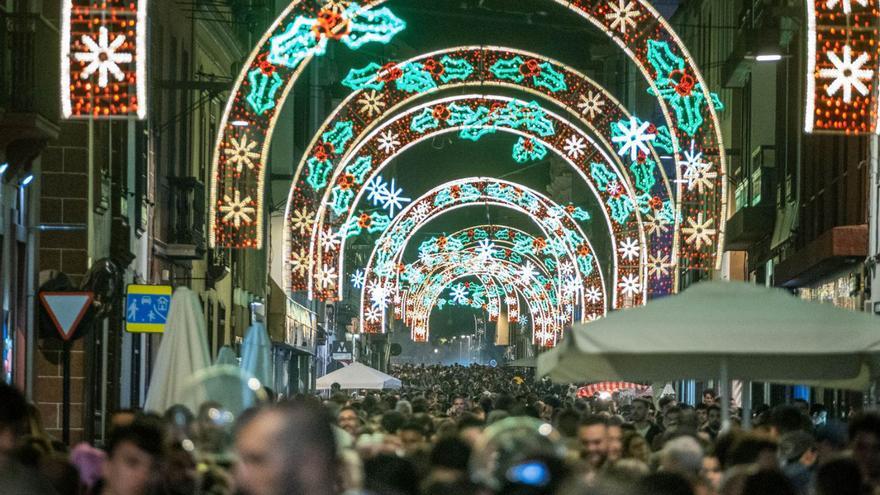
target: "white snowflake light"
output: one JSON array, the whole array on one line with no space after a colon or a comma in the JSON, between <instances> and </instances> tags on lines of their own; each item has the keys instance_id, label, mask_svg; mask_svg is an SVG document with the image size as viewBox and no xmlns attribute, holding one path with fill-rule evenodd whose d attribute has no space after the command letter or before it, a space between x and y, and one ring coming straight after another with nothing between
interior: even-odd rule
<instances>
[{"instance_id":1,"label":"white snowflake light","mask_svg":"<svg viewBox=\"0 0 880 495\"><path fill-rule=\"evenodd\" d=\"M669 255L664 255L659 250L655 256L649 254L648 271L649 276L653 276L655 278L668 275L672 264L669 261Z\"/></svg>"},{"instance_id":2,"label":"white snowflake light","mask_svg":"<svg viewBox=\"0 0 880 495\"><path fill-rule=\"evenodd\" d=\"M227 160L228 164L235 165L236 171L241 172L245 166L249 169L253 169L255 165L254 160L260 159L260 154L252 150L259 144L255 141L248 142L248 137L245 133L238 142L235 138L231 138L232 147L224 149L224 153L228 156Z\"/></svg>"},{"instance_id":3,"label":"white snowflake light","mask_svg":"<svg viewBox=\"0 0 880 495\"><path fill-rule=\"evenodd\" d=\"M240 191L235 191L231 199L229 195L224 195L224 203L219 208L220 212L225 214L222 220L227 222L231 221L236 228L240 227L242 223L248 224L253 221L250 215L254 214L255 208L251 206L252 200L250 195L241 200Z\"/></svg>"},{"instance_id":4,"label":"white snowflake light","mask_svg":"<svg viewBox=\"0 0 880 495\"><path fill-rule=\"evenodd\" d=\"M591 91L587 91L587 95L580 94L577 106L582 115L588 115L590 119L595 119L596 115L601 112L605 103L602 99L601 93Z\"/></svg>"},{"instance_id":5,"label":"white snowflake light","mask_svg":"<svg viewBox=\"0 0 880 495\"><path fill-rule=\"evenodd\" d=\"M391 130L381 133L378 139L378 144L379 150L388 154L394 153L400 145L399 134L395 133Z\"/></svg>"},{"instance_id":6,"label":"white snowflake light","mask_svg":"<svg viewBox=\"0 0 880 495\"><path fill-rule=\"evenodd\" d=\"M618 153L621 157L629 152L631 160L637 160L639 153L649 154L649 150L648 143L656 138L656 134L646 132L652 125L648 122L639 123L638 119L634 117L630 117L628 125L621 122L615 124L620 135L612 137L612 141L620 146Z\"/></svg>"},{"instance_id":7,"label":"white snowflake light","mask_svg":"<svg viewBox=\"0 0 880 495\"><path fill-rule=\"evenodd\" d=\"M328 227L322 230L320 236L320 242L324 249L326 249L328 252L337 250L341 243L341 237L338 232L333 231L332 227Z\"/></svg>"},{"instance_id":8,"label":"white snowflake light","mask_svg":"<svg viewBox=\"0 0 880 495\"><path fill-rule=\"evenodd\" d=\"M392 178L389 185L385 191L385 194L381 201L382 203L382 207L388 211L389 216L393 217L395 214L395 209L402 209L404 203L410 202L412 198L402 197L403 189L401 188L396 188L395 179Z\"/></svg>"},{"instance_id":9,"label":"white snowflake light","mask_svg":"<svg viewBox=\"0 0 880 495\"><path fill-rule=\"evenodd\" d=\"M380 113L386 105L384 101L384 95L376 92L375 90L371 90L370 92L365 92L357 102L361 107L359 111L371 118L376 114Z\"/></svg>"},{"instance_id":10,"label":"white snowflake light","mask_svg":"<svg viewBox=\"0 0 880 495\"><path fill-rule=\"evenodd\" d=\"M648 234L655 235L659 235L665 233L668 229L669 224L664 217L664 216L658 213L646 214L644 223L643 221L643 226Z\"/></svg>"},{"instance_id":11,"label":"white snowflake light","mask_svg":"<svg viewBox=\"0 0 880 495\"><path fill-rule=\"evenodd\" d=\"M430 207L428 203L424 202L419 202L411 211L411 216L416 223L420 223L425 220L430 212Z\"/></svg>"},{"instance_id":12,"label":"white snowflake light","mask_svg":"<svg viewBox=\"0 0 880 495\"><path fill-rule=\"evenodd\" d=\"M338 276L333 268L333 267L323 264L319 272L317 277L320 284L322 288L326 290L331 289L335 287Z\"/></svg>"},{"instance_id":13,"label":"white snowflake light","mask_svg":"<svg viewBox=\"0 0 880 495\"><path fill-rule=\"evenodd\" d=\"M450 293L450 299L456 304L463 305L468 302L468 290L463 284L459 284L451 288Z\"/></svg>"},{"instance_id":14,"label":"white snowflake light","mask_svg":"<svg viewBox=\"0 0 880 495\"><path fill-rule=\"evenodd\" d=\"M695 188L702 194L705 189L714 189L714 181L717 177L717 173L711 170L712 164L707 162L702 161L703 152L695 152L695 141L691 141L690 151L684 151L685 160L677 162L679 166L685 168L678 182L686 184L689 192Z\"/></svg>"},{"instance_id":15,"label":"white snowflake light","mask_svg":"<svg viewBox=\"0 0 880 495\"><path fill-rule=\"evenodd\" d=\"M493 257L497 251L494 245L489 239L484 239L478 242L478 246L476 248L477 258L484 260L489 259Z\"/></svg>"},{"instance_id":16,"label":"white snowflake light","mask_svg":"<svg viewBox=\"0 0 880 495\"><path fill-rule=\"evenodd\" d=\"M299 251L293 251L290 256L290 268L292 272L297 273L300 277L304 276L306 272L310 270L312 265L312 260L304 248L300 248Z\"/></svg>"},{"instance_id":17,"label":"white snowflake light","mask_svg":"<svg viewBox=\"0 0 880 495\"><path fill-rule=\"evenodd\" d=\"M575 160L580 158L585 153L586 145L584 139L576 135L572 135L565 140L563 149L570 158Z\"/></svg>"},{"instance_id":18,"label":"white snowflake light","mask_svg":"<svg viewBox=\"0 0 880 495\"><path fill-rule=\"evenodd\" d=\"M600 290L596 287L589 287L584 294L585 299L589 302L594 304L600 302L602 298L602 294Z\"/></svg>"},{"instance_id":19,"label":"white snowflake light","mask_svg":"<svg viewBox=\"0 0 880 495\"><path fill-rule=\"evenodd\" d=\"M621 242L618 248L618 251L624 259L628 260L632 260L637 258L639 254L639 245L638 240L631 238L627 238Z\"/></svg>"},{"instance_id":20,"label":"white snowflake light","mask_svg":"<svg viewBox=\"0 0 880 495\"><path fill-rule=\"evenodd\" d=\"M351 282L353 287L357 289L363 288L366 279L366 275L363 269L357 269L350 277Z\"/></svg>"},{"instance_id":21,"label":"white snowflake light","mask_svg":"<svg viewBox=\"0 0 880 495\"><path fill-rule=\"evenodd\" d=\"M373 324L381 322L383 312L381 308L371 307L365 311L364 316L367 322Z\"/></svg>"},{"instance_id":22,"label":"white snowflake light","mask_svg":"<svg viewBox=\"0 0 880 495\"><path fill-rule=\"evenodd\" d=\"M559 271L562 275L567 277L573 275L574 271L574 266L571 262L566 260L561 262L558 266Z\"/></svg>"},{"instance_id":23,"label":"white snowflake light","mask_svg":"<svg viewBox=\"0 0 880 495\"><path fill-rule=\"evenodd\" d=\"M714 219L710 218L703 222L703 213L699 213L696 218L687 218L688 227L682 228L682 232L687 236L685 240L688 244L695 244L698 250L702 248L703 244L710 244L712 236L716 234L716 230L710 227L714 224Z\"/></svg>"},{"instance_id":24,"label":"white snowflake light","mask_svg":"<svg viewBox=\"0 0 880 495\"><path fill-rule=\"evenodd\" d=\"M109 41L109 30L105 27L100 27L97 41L86 35L82 35L81 40L89 51L74 54L75 60L89 64L81 72L81 79L87 79L97 72L98 76L98 86L105 89L109 82L109 76L111 73L116 81L124 81L125 73L120 69L119 64L129 63L133 62L133 55L129 53L117 53L118 49L125 43L126 36L121 34L114 37L113 41Z\"/></svg>"},{"instance_id":25,"label":"white snowflake light","mask_svg":"<svg viewBox=\"0 0 880 495\"><path fill-rule=\"evenodd\" d=\"M370 180L365 188L367 193L367 201L371 201L374 206L381 204L388 193L388 187L382 177L377 175Z\"/></svg>"},{"instance_id":26,"label":"white snowflake light","mask_svg":"<svg viewBox=\"0 0 880 495\"><path fill-rule=\"evenodd\" d=\"M298 231L301 236L303 236L311 233L315 221L312 213L304 205L301 209L293 211L291 218L292 225L294 230Z\"/></svg>"},{"instance_id":27,"label":"white snowflake light","mask_svg":"<svg viewBox=\"0 0 880 495\"><path fill-rule=\"evenodd\" d=\"M389 300L389 287L378 281L372 281L368 290L372 307L384 309L386 308Z\"/></svg>"},{"instance_id":28,"label":"white snowflake light","mask_svg":"<svg viewBox=\"0 0 880 495\"><path fill-rule=\"evenodd\" d=\"M527 261L520 269L519 280L524 285L530 284L529 283L536 274L537 272L534 266L531 261Z\"/></svg>"},{"instance_id":29,"label":"white snowflake light","mask_svg":"<svg viewBox=\"0 0 880 495\"><path fill-rule=\"evenodd\" d=\"M623 276L621 280L618 284L618 288L620 288L622 293L626 296L633 296L637 294L641 291L641 284L638 275L634 274L629 274Z\"/></svg>"},{"instance_id":30,"label":"white snowflake light","mask_svg":"<svg viewBox=\"0 0 880 495\"><path fill-rule=\"evenodd\" d=\"M850 14L852 11L852 0L826 0L826 8L830 9L834 9L839 4L841 4L844 14ZM854 0L863 7L867 7L868 3L868 0Z\"/></svg>"},{"instance_id":31,"label":"white snowflake light","mask_svg":"<svg viewBox=\"0 0 880 495\"><path fill-rule=\"evenodd\" d=\"M618 0L617 5L612 1L609 5L612 12L605 15L606 19L611 20L610 27L613 30L618 30L622 35L626 35L627 27L635 28L637 24L635 19L639 16L639 12L635 9L632 0Z\"/></svg>"},{"instance_id":32,"label":"white snowflake light","mask_svg":"<svg viewBox=\"0 0 880 495\"><path fill-rule=\"evenodd\" d=\"M853 61L852 48L846 44L843 48L843 57L842 61L835 53L828 51L827 56L829 61L833 64L834 68L819 70L819 77L825 79L833 79L826 89L828 95L833 96L843 89L843 102L851 104L853 88L863 96L868 95L868 88L862 81L870 81L873 77L875 71L862 68L869 58L868 53L862 53Z\"/></svg>"}]
</instances>

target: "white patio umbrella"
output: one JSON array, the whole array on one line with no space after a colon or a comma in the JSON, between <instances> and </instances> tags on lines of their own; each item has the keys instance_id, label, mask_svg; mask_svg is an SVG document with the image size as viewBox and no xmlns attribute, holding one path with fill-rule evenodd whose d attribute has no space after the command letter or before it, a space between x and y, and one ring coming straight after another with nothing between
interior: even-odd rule
<instances>
[{"instance_id":1,"label":"white patio umbrella","mask_svg":"<svg viewBox=\"0 0 880 495\"><path fill-rule=\"evenodd\" d=\"M172 297L165 328L154 365L144 409L162 414L171 406L182 402L184 398L182 392L184 381L197 372L211 365L211 360L206 338L206 325L197 295L184 286L176 289Z\"/></svg>"},{"instance_id":2,"label":"white patio umbrella","mask_svg":"<svg viewBox=\"0 0 880 495\"><path fill-rule=\"evenodd\" d=\"M325 375L317 379L316 384L316 389L321 390L325 390L330 389L333 383L339 383L342 389L397 389L401 387L401 380L358 362L355 362L350 365Z\"/></svg>"},{"instance_id":3,"label":"white patio umbrella","mask_svg":"<svg viewBox=\"0 0 880 495\"><path fill-rule=\"evenodd\" d=\"M264 325L259 322L255 322L248 330L243 341L241 353L242 354L241 365L242 369L259 380L262 385L272 388L274 387L274 382L272 368L271 343L267 332Z\"/></svg>"},{"instance_id":4,"label":"white patio umbrella","mask_svg":"<svg viewBox=\"0 0 880 495\"><path fill-rule=\"evenodd\" d=\"M808 384L863 390L880 372L880 318L862 313L842 310L829 305L801 300L780 289L770 289L740 282L702 282L677 295L657 300L643 307L612 313L602 320L577 327L555 348L538 356L538 373L559 382L616 381L660 382L691 378L718 377L723 385L731 379Z\"/></svg>"}]
</instances>

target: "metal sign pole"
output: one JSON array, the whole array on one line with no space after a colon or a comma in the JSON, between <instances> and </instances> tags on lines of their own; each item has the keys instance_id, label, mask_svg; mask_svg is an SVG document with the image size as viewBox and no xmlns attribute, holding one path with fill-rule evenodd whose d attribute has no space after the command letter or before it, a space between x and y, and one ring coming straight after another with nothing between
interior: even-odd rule
<instances>
[{"instance_id":1,"label":"metal sign pole","mask_svg":"<svg viewBox=\"0 0 880 495\"><path fill-rule=\"evenodd\" d=\"M70 341L63 341L62 360L62 439L65 444L69 444L70 438Z\"/></svg>"}]
</instances>

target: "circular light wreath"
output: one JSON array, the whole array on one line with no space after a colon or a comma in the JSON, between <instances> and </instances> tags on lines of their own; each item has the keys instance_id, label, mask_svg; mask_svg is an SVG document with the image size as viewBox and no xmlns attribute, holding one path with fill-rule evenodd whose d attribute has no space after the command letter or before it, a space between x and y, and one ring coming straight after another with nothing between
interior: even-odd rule
<instances>
[{"instance_id":1,"label":"circular light wreath","mask_svg":"<svg viewBox=\"0 0 880 495\"><path fill-rule=\"evenodd\" d=\"M262 240L262 194L265 177L264 159L267 155L278 111L310 57L323 54L329 39L339 40L354 49L369 41L387 42L406 25L386 8L376 9L384 0L367 1L361 6L341 0L331 0L321 5L294 0L263 36L238 78L221 121L212 164L210 245L240 248L260 248ZM692 152L708 158L700 167L703 172L711 171L713 187L705 193L681 186L695 173L693 161L684 159L674 139L678 186L677 206L684 221L679 231L685 240L680 247L680 264L684 270L707 271L720 266L726 211L725 157L716 110L720 105L716 96L710 93L684 45L668 24L646 0L631 0L615 4L602 0L554 0L605 32L639 68L676 134L681 132L691 140Z\"/></svg>"}]
</instances>

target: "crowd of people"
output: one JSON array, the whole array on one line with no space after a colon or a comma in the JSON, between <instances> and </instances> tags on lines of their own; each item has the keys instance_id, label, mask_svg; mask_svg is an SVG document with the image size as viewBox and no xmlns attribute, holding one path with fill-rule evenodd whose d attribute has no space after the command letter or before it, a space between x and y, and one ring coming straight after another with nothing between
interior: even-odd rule
<instances>
[{"instance_id":1,"label":"crowd of people","mask_svg":"<svg viewBox=\"0 0 880 495\"><path fill-rule=\"evenodd\" d=\"M82 443L70 448L47 435L40 425L38 411L13 387L0 383L0 494L95 494L118 495L179 494L283 494L468 495L473 494L722 495L848 495L880 493L880 413L857 412L843 422L816 422L806 402L756 408L750 429L741 428L737 420L722 426L720 399L709 389L696 406L678 403L674 397L578 397L577 387L557 385L533 377L527 370L478 366L406 366L390 370L404 384L400 390L354 391L335 386L324 396L306 395L269 401L231 418L221 404L208 403L193 413L178 405L160 414L123 410L112 416L106 441L100 447Z\"/></svg>"}]
</instances>

